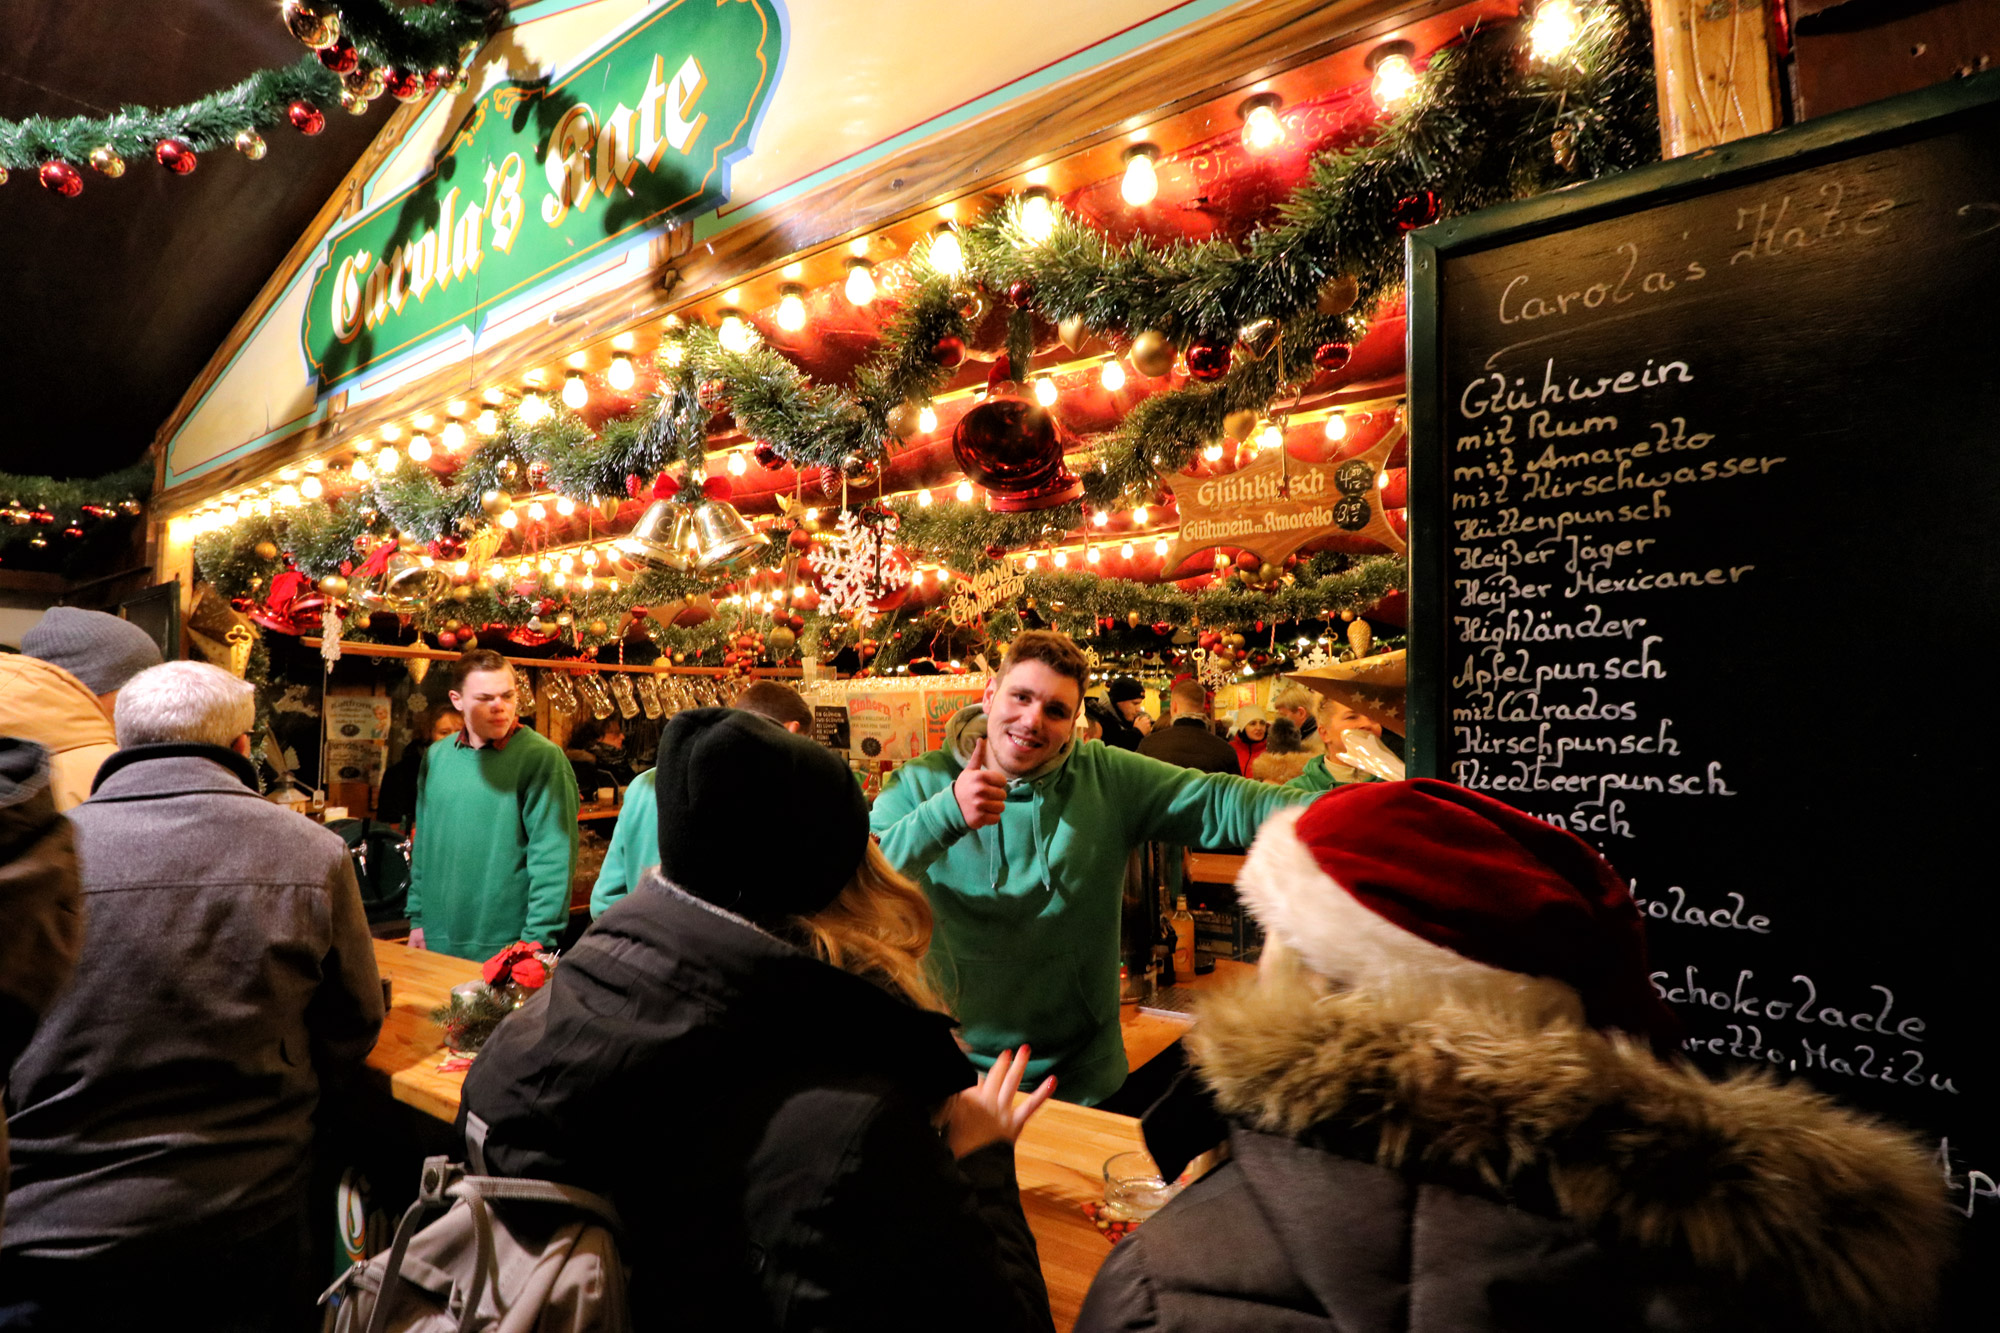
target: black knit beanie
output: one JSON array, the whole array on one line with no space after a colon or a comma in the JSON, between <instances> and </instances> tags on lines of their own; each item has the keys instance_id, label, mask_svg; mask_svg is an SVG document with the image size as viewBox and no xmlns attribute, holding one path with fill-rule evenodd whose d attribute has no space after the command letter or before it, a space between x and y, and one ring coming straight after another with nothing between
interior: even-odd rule
<instances>
[{"instance_id":1,"label":"black knit beanie","mask_svg":"<svg viewBox=\"0 0 2000 1333\"><path fill-rule=\"evenodd\" d=\"M703 708L676 713L661 737L656 780L662 876L686 892L756 922L776 923L791 915L811 915L832 903L863 860L869 835L868 809L859 784L835 753L750 712L726 708ZM777 869L766 854L778 840L795 852Z\"/></svg>"}]
</instances>

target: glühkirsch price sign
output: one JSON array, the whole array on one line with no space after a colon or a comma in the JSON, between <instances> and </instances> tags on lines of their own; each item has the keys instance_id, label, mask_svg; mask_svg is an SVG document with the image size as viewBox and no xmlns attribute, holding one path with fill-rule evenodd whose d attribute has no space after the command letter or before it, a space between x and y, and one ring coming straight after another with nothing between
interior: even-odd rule
<instances>
[{"instance_id":1,"label":"gl\u00fchkirsch price sign","mask_svg":"<svg viewBox=\"0 0 2000 1333\"><path fill-rule=\"evenodd\" d=\"M326 265L316 274L302 331L304 352L324 391L462 324L475 330L486 313L629 236L714 207L726 198L728 165L746 152L781 63L783 34L775 0L674 0L642 15L579 64L537 83L503 82L482 93L425 177L330 239Z\"/></svg>"}]
</instances>

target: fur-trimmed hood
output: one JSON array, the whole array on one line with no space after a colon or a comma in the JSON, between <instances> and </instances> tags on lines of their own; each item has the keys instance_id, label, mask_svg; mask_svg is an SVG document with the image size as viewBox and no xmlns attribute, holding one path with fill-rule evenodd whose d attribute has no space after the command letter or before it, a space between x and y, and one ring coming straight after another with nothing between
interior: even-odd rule
<instances>
[{"instance_id":1,"label":"fur-trimmed hood","mask_svg":"<svg viewBox=\"0 0 2000 1333\"><path fill-rule=\"evenodd\" d=\"M1569 1023L1332 988L1282 959L1251 983L1208 1000L1188 1041L1191 1060L1225 1115L1265 1134L1333 1144L1394 1171L1433 1177L1505 1201L1528 1195L1608 1244L1685 1257L1696 1269L1783 1294L1825 1329L1904 1328L1928 1309L1952 1243L1953 1221L1937 1171L1912 1136L1851 1112L1806 1087L1752 1074L1715 1082L1688 1067L1666 1064L1635 1044Z\"/></svg>"}]
</instances>

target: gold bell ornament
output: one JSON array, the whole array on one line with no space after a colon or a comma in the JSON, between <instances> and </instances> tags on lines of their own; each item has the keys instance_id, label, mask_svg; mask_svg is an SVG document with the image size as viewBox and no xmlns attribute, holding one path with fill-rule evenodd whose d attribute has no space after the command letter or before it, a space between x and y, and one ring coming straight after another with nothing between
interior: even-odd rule
<instances>
[{"instance_id":1,"label":"gold bell ornament","mask_svg":"<svg viewBox=\"0 0 2000 1333\"><path fill-rule=\"evenodd\" d=\"M611 543L617 550L639 562L655 568L684 572L693 565L692 518L688 507L659 498L651 503L630 532Z\"/></svg>"}]
</instances>

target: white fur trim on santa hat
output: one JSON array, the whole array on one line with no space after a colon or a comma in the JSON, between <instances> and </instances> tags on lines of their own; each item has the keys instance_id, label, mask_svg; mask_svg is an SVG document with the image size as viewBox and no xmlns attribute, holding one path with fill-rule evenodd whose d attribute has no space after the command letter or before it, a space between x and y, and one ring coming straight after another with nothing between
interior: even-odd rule
<instances>
[{"instance_id":1,"label":"white fur trim on santa hat","mask_svg":"<svg viewBox=\"0 0 2000 1333\"><path fill-rule=\"evenodd\" d=\"M1307 807L1294 807L1268 817L1250 848L1237 882L1240 896L1269 935L1276 937L1316 973L1349 988L1457 999L1512 1011L1530 1010L1540 1023L1559 1016L1581 1021L1582 1003L1574 988L1552 978L1532 978L1480 963L1411 933L1362 904L1322 869L1296 828Z\"/></svg>"}]
</instances>

